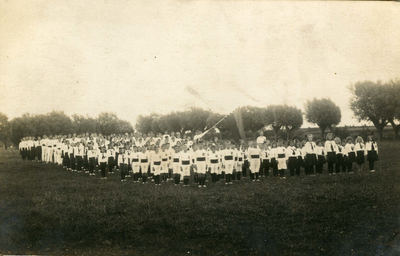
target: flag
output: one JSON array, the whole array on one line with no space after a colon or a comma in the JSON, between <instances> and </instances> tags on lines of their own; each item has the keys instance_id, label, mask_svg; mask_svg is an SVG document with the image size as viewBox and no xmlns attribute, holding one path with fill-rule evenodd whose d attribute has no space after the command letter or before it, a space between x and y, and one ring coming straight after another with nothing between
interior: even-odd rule
<instances>
[{"instance_id":1,"label":"flag","mask_svg":"<svg viewBox=\"0 0 400 256\"><path fill-rule=\"evenodd\" d=\"M240 137L244 140L246 140L246 138L243 123L241 112L241 108L239 106L233 113L239 133Z\"/></svg>"}]
</instances>

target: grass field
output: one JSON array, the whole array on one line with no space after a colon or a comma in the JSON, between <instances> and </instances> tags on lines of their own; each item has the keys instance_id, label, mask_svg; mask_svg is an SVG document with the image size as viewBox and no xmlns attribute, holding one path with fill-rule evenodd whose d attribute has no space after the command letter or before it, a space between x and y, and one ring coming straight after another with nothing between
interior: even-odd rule
<instances>
[{"instance_id":1,"label":"grass field","mask_svg":"<svg viewBox=\"0 0 400 256\"><path fill-rule=\"evenodd\" d=\"M260 182L254 183L247 179L230 186L208 182L208 187L202 189L192 186L188 188L176 187L171 183L156 187L152 184L140 185L128 180L125 184L119 181L118 173L113 175L107 180L101 180L98 174L94 177L83 173L72 173L54 165L21 160L17 151L0 149L0 254L133 255L290 255L400 255L399 223L400 219L400 143L382 142L380 146L380 163L375 174L368 172L328 176L291 178L284 180L265 178Z\"/></svg>"}]
</instances>

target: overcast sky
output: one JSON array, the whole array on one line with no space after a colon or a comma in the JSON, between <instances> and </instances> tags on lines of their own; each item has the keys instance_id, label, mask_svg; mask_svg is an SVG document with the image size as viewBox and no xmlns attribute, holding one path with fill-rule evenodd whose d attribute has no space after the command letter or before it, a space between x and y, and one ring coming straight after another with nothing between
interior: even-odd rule
<instances>
[{"instance_id":1,"label":"overcast sky","mask_svg":"<svg viewBox=\"0 0 400 256\"><path fill-rule=\"evenodd\" d=\"M350 95L346 86L360 80L385 80L400 77L400 4L393 2L271 2L249 1L85 1L78 0L60 1L8 1L0 0L0 110L11 119L27 112L38 114L60 109L69 115L76 113L96 117L100 112L111 111L134 125L137 115L155 112L163 114L196 106L227 114L240 105L266 106L270 104L290 104L303 109L307 99L329 97L342 109L342 125L358 124L348 106ZM201 94L201 100L188 92L188 87Z\"/></svg>"}]
</instances>

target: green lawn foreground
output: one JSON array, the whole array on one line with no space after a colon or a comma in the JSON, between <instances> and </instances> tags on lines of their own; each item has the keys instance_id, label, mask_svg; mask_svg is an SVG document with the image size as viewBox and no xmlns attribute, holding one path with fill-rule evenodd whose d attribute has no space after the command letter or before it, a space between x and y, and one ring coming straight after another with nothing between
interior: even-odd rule
<instances>
[{"instance_id":1,"label":"green lawn foreground","mask_svg":"<svg viewBox=\"0 0 400 256\"><path fill-rule=\"evenodd\" d=\"M265 178L260 182L254 183L247 179L230 186L208 182L208 188L199 189L192 184L190 188L176 187L171 183L156 187L152 184L142 185L134 183L130 178L125 184L119 181L119 173L114 174L107 180L101 180L97 172L95 177L82 173L72 173L54 165L20 160L18 151L0 149L0 254L134 255L291 255L400 255L399 219L400 215L400 143L384 142L380 145L380 161L374 174L369 173L366 166L364 173L333 175L325 175L318 177L289 178L285 180Z\"/></svg>"}]
</instances>

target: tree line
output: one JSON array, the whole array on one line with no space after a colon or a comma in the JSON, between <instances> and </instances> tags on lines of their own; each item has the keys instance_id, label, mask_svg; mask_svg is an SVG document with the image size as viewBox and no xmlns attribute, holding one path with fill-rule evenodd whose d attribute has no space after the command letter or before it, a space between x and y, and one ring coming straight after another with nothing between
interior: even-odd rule
<instances>
[{"instance_id":1,"label":"tree line","mask_svg":"<svg viewBox=\"0 0 400 256\"><path fill-rule=\"evenodd\" d=\"M91 133L101 133L105 135L116 133L132 133L134 130L131 124L127 121L119 119L115 113L104 112L100 114L95 118L75 114L70 117L61 111L53 111L46 114L32 115L27 113L13 119L10 122L5 114L0 113L0 140L6 145L10 141L17 146L22 137L30 136L34 136L36 137L46 135L72 134Z\"/></svg>"},{"instance_id":2,"label":"tree line","mask_svg":"<svg viewBox=\"0 0 400 256\"><path fill-rule=\"evenodd\" d=\"M115 113L103 112L96 118L74 114L70 117L63 112L53 111L47 114L35 115L25 114L10 121L5 114L0 113L0 140L5 144L10 141L17 145L22 137L77 133L100 133L105 134L133 132L133 127L128 121L120 120ZM273 130L277 139L280 131L285 130L287 138L291 137L294 131L303 125L303 115L307 121L316 125L320 128L322 139L327 129L333 131L335 126L341 122L341 109L328 98L315 99L309 100L304 104L304 112L294 106L282 105L271 105L264 108L251 106L245 106L240 109L243 121L243 127L246 132L253 133L267 127ZM389 123L392 127L396 139L400 129L400 79L384 82L360 81L349 85L348 89L352 95L349 105L357 119L373 123L377 130L379 141L383 135L383 130ZM140 115L136 121L136 130L145 133L153 132L158 133L177 131L182 132L199 130L203 131L211 127L221 119L226 117L217 127L221 133L229 137L239 136L235 120L232 114L227 116L199 108L192 108L185 111L175 111L165 115L153 113L149 115Z\"/></svg>"}]
</instances>

